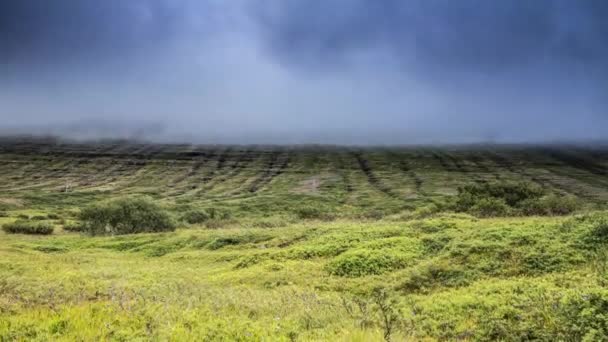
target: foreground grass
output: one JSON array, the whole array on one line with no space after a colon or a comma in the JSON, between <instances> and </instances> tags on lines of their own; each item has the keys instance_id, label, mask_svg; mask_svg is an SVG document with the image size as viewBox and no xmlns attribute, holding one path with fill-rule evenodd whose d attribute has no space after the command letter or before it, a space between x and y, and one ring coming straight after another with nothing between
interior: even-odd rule
<instances>
[{"instance_id":1,"label":"foreground grass","mask_svg":"<svg viewBox=\"0 0 608 342\"><path fill-rule=\"evenodd\" d=\"M608 334L608 292L605 288L608 267L603 230L597 230L597 222L586 218L529 218L477 219L467 215L443 214L432 218L404 221L351 221L286 223L276 228L256 228L254 223L214 230L198 228L182 229L172 233L97 238L61 233L48 237L0 235L0 340L247 340L327 340L362 341L410 339L517 340L600 340Z\"/></svg>"}]
</instances>

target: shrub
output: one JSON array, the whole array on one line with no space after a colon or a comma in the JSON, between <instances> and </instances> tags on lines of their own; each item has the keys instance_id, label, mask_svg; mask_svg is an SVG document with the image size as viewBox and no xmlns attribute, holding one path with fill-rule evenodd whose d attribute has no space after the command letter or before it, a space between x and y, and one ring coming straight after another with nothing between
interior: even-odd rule
<instances>
[{"instance_id":1,"label":"shrub","mask_svg":"<svg viewBox=\"0 0 608 342\"><path fill-rule=\"evenodd\" d=\"M127 197L106 202L95 204L84 209L80 215L80 219L84 222L86 231L92 235L107 234L117 235L153 232L175 231L175 225L169 214L162 208L148 198L138 198Z\"/></svg>"},{"instance_id":2,"label":"shrub","mask_svg":"<svg viewBox=\"0 0 608 342\"><path fill-rule=\"evenodd\" d=\"M189 224L201 224L211 220L223 220L228 219L232 216L229 212L225 211L221 211L214 208L210 208L203 210L191 210L187 212L182 215L181 219Z\"/></svg>"},{"instance_id":3,"label":"shrub","mask_svg":"<svg viewBox=\"0 0 608 342\"><path fill-rule=\"evenodd\" d=\"M375 209L376 210L371 210L367 212L366 212L361 215L363 219L375 220L379 220L383 219L386 215L383 211Z\"/></svg>"},{"instance_id":4,"label":"shrub","mask_svg":"<svg viewBox=\"0 0 608 342\"><path fill-rule=\"evenodd\" d=\"M2 228L6 233L15 234L21 234L44 235L49 235L53 233L54 228L52 224L45 222L35 222L24 220L18 220L11 223L3 224Z\"/></svg>"},{"instance_id":5,"label":"shrub","mask_svg":"<svg viewBox=\"0 0 608 342\"><path fill-rule=\"evenodd\" d=\"M51 213L47 215L47 219L52 220L57 220L61 219L60 215Z\"/></svg>"},{"instance_id":6,"label":"shrub","mask_svg":"<svg viewBox=\"0 0 608 342\"><path fill-rule=\"evenodd\" d=\"M300 219L304 220L309 219L316 219L329 221L335 219L335 214L331 213L327 208L317 206L313 206L307 205L309 206L298 207L295 211L296 216Z\"/></svg>"},{"instance_id":7,"label":"shrub","mask_svg":"<svg viewBox=\"0 0 608 342\"><path fill-rule=\"evenodd\" d=\"M437 261L421 265L411 270L406 279L398 288L406 292L424 292L432 289L435 287L456 287L465 286L469 284L473 275L466 271L462 267L446 261Z\"/></svg>"},{"instance_id":8,"label":"shrub","mask_svg":"<svg viewBox=\"0 0 608 342\"><path fill-rule=\"evenodd\" d=\"M9 214L5 211L0 211L0 217L9 217Z\"/></svg>"},{"instance_id":9,"label":"shrub","mask_svg":"<svg viewBox=\"0 0 608 342\"><path fill-rule=\"evenodd\" d=\"M586 215L576 219L577 220L576 224L583 224L589 227L585 234L583 238L584 242L591 245L605 244L608 243L608 216L602 213L597 213L595 214Z\"/></svg>"},{"instance_id":10,"label":"shrub","mask_svg":"<svg viewBox=\"0 0 608 342\"><path fill-rule=\"evenodd\" d=\"M85 232L86 230L85 226L82 222L68 221L63 224L63 230L71 232Z\"/></svg>"},{"instance_id":11,"label":"shrub","mask_svg":"<svg viewBox=\"0 0 608 342\"><path fill-rule=\"evenodd\" d=\"M499 217L508 216L511 211L510 207L507 204L504 199L498 198L481 198L468 211L478 217Z\"/></svg>"},{"instance_id":12,"label":"shrub","mask_svg":"<svg viewBox=\"0 0 608 342\"><path fill-rule=\"evenodd\" d=\"M540 186L528 183L515 183L508 182L504 183L489 183L470 185L459 188L459 194L468 194L474 198L486 198L490 197L503 199L508 206L515 207L525 200L541 198L545 193Z\"/></svg>"},{"instance_id":13,"label":"shrub","mask_svg":"<svg viewBox=\"0 0 608 342\"><path fill-rule=\"evenodd\" d=\"M459 192L452 204L452 208L458 212L466 212L480 217L484 217L516 215L540 215L544 216L565 215L572 213L578 208L578 203L577 199L571 196L558 196L554 194L546 195L541 187L536 185L525 183L485 183L481 184L469 185L459 188Z\"/></svg>"},{"instance_id":14,"label":"shrub","mask_svg":"<svg viewBox=\"0 0 608 342\"><path fill-rule=\"evenodd\" d=\"M576 198L571 196L558 196L552 194L539 199L523 201L520 205L520 207L523 214L530 216L561 216L570 214L577 210L579 206L579 204Z\"/></svg>"},{"instance_id":15,"label":"shrub","mask_svg":"<svg viewBox=\"0 0 608 342\"><path fill-rule=\"evenodd\" d=\"M33 220L42 221L47 220L47 216L41 215L37 215L30 218Z\"/></svg>"},{"instance_id":16,"label":"shrub","mask_svg":"<svg viewBox=\"0 0 608 342\"><path fill-rule=\"evenodd\" d=\"M16 218L23 220L29 220L30 218L31 217L25 214L20 214L16 216L18 217Z\"/></svg>"},{"instance_id":17,"label":"shrub","mask_svg":"<svg viewBox=\"0 0 608 342\"><path fill-rule=\"evenodd\" d=\"M362 250L345 253L339 256L329 263L327 267L328 272L333 275L348 277L359 277L369 275L378 275L388 271L403 268L407 262L406 258L398 254L383 250Z\"/></svg>"}]
</instances>

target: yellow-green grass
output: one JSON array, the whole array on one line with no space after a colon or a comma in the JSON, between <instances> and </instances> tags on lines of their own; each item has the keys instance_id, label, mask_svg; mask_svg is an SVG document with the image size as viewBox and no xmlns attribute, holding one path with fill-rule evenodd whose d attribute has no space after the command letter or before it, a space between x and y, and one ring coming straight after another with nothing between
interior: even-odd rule
<instances>
[{"instance_id":1,"label":"yellow-green grass","mask_svg":"<svg viewBox=\"0 0 608 342\"><path fill-rule=\"evenodd\" d=\"M179 229L173 233L110 237L95 237L57 232L54 236L42 237L0 234L0 340L244 340L300 340L382 341L385 329L379 305L371 294L378 287L390 295L390 310L400 313L392 335L393 340L410 339L517 340L532 338L549 340L594 338L606 333L605 305L608 301L608 292L603 286L607 280L601 265L608 262L596 248L604 242L589 239L594 235L594 222L573 218L478 219L465 215L442 214L432 218L412 220L309 222L289 223L279 228L253 228L254 223L213 230L201 228Z\"/></svg>"}]
</instances>

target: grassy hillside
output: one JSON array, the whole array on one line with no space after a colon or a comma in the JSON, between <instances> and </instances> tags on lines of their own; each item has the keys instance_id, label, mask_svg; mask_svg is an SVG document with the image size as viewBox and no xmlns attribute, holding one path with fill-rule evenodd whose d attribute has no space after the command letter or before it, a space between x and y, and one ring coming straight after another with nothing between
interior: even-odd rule
<instances>
[{"instance_id":1,"label":"grassy hillside","mask_svg":"<svg viewBox=\"0 0 608 342\"><path fill-rule=\"evenodd\" d=\"M55 225L52 236L0 233L0 341L8 340L226 340L341 341L424 340L604 340L608 338L608 214L603 211L608 193L608 150L573 146L551 147L503 146L392 148L303 148L152 145L125 143L82 144L10 139L0 143L0 223L31 222ZM520 216L520 211L494 218L472 212L456 213L452 204L460 186L508 183L523 182L550 194L576 199L577 212L563 216ZM79 212L91 204L127 195L148 195L177 221L176 232L95 237L68 230L78 224ZM192 213L222 213L188 224Z\"/></svg>"}]
</instances>

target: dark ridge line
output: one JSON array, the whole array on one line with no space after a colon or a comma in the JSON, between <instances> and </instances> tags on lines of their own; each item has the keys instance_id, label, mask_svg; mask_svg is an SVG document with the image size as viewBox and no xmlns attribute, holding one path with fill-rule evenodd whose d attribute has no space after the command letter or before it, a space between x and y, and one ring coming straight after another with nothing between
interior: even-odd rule
<instances>
[{"instance_id":1,"label":"dark ridge line","mask_svg":"<svg viewBox=\"0 0 608 342\"><path fill-rule=\"evenodd\" d=\"M424 182L409 165L408 161L403 159L405 156L391 152L391 156L396 157L399 161L399 168L403 173L407 174L409 178L413 180L415 187L416 194L417 193L423 194L427 193L423 191L422 188Z\"/></svg>"},{"instance_id":2,"label":"dark ridge line","mask_svg":"<svg viewBox=\"0 0 608 342\"><path fill-rule=\"evenodd\" d=\"M253 193L257 193L273 180L275 178L283 173L286 168L287 168L291 158L289 153L272 152L270 160L261 176L257 178L251 183L247 189L248 192ZM281 162L281 158L282 154L284 157Z\"/></svg>"},{"instance_id":3,"label":"dark ridge line","mask_svg":"<svg viewBox=\"0 0 608 342\"><path fill-rule=\"evenodd\" d=\"M589 186L604 189L608 189L608 179L602 176L608 175L608 172L603 174L592 172L580 164L570 164L556 156L559 155L564 155L569 162L575 163L578 161L583 160L583 162L587 162L585 158L578 158L575 156L567 155L563 152L554 151L557 155L545 154L546 150L538 151L543 155L558 161L558 164L555 164L555 168L551 169L547 168L549 172L571 179L576 182L583 183ZM562 170L564 165L588 173L590 177L576 177L571 175L571 173ZM594 162L590 162L591 165L597 166L596 172L600 172L605 169ZM594 196L578 195L582 197L592 197ZM587 193L581 190L579 193Z\"/></svg>"},{"instance_id":4,"label":"dark ridge line","mask_svg":"<svg viewBox=\"0 0 608 342\"><path fill-rule=\"evenodd\" d=\"M232 166L231 171L223 175L220 172L226 168L226 163L230 158L227 157L232 153L232 148L230 147L219 156L216 166L208 175L203 178L202 182L205 183L197 192L195 196L197 196L204 191L211 190L215 185L220 184L226 181L234 176L239 173L241 169L236 169L237 172L235 172L235 166L243 156L242 154L239 154L239 158L235 159L235 164ZM246 151L241 153L247 153Z\"/></svg>"},{"instance_id":5,"label":"dark ridge line","mask_svg":"<svg viewBox=\"0 0 608 342\"><path fill-rule=\"evenodd\" d=\"M231 148L229 148L223 151L218 155L216 167L205 175L202 179L201 182L203 183L207 183L211 181L215 176L218 172L222 170L224 166L227 159L227 157L230 153L231 152Z\"/></svg>"},{"instance_id":6,"label":"dark ridge line","mask_svg":"<svg viewBox=\"0 0 608 342\"><path fill-rule=\"evenodd\" d=\"M342 154L341 153L338 159L339 163L338 164L338 171L342 179L344 185L344 189L348 195L354 191L354 187L350 178L350 174L346 171L351 169L346 167L345 158L346 157ZM347 199L348 198L344 198L343 203L345 203Z\"/></svg>"},{"instance_id":7,"label":"dark ridge line","mask_svg":"<svg viewBox=\"0 0 608 342\"><path fill-rule=\"evenodd\" d=\"M229 167L230 171L219 179L215 184L215 185L223 183L237 176L253 161L258 159L261 154L252 150L246 150L238 152L239 156L235 159L235 163ZM240 192L234 190L229 192L228 191L228 196L232 195L236 195ZM201 191L213 189L209 186L207 187L201 190ZM253 155L256 157L249 157Z\"/></svg>"},{"instance_id":8,"label":"dark ridge line","mask_svg":"<svg viewBox=\"0 0 608 342\"><path fill-rule=\"evenodd\" d=\"M204 164L214 156L213 152L210 154L205 154L201 155L201 158L192 160L195 162L192 165L190 170L185 174L175 179L171 182L171 187L173 187L178 184L182 183L188 179L191 178L202 168Z\"/></svg>"},{"instance_id":9,"label":"dark ridge line","mask_svg":"<svg viewBox=\"0 0 608 342\"><path fill-rule=\"evenodd\" d=\"M344 160L344 155L340 153L335 159L337 163L335 171L340 175L341 182L345 192L348 194L352 193L355 190L350 179L347 169L346 164ZM348 201L348 197L346 195L340 202L343 204Z\"/></svg>"},{"instance_id":10,"label":"dark ridge line","mask_svg":"<svg viewBox=\"0 0 608 342\"><path fill-rule=\"evenodd\" d=\"M583 171L599 176L604 176L608 175L608 171L606 167L603 166L585 158L573 155L565 152L561 150L549 149L543 149L539 150L541 154L544 154L564 164Z\"/></svg>"},{"instance_id":11,"label":"dark ridge line","mask_svg":"<svg viewBox=\"0 0 608 342\"><path fill-rule=\"evenodd\" d=\"M442 156L436 152L432 151L434 152L431 152L433 157L438 161L440 165L445 171L450 172L454 171L450 165L448 165L448 164Z\"/></svg>"},{"instance_id":12,"label":"dark ridge line","mask_svg":"<svg viewBox=\"0 0 608 342\"><path fill-rule=\"evenodd\" d=\"M440 151L441 152L433 151L432 153L434 157L438 160L441 166L448 172L457 172L462 174L470 179L469 175L470 171L465 168L457 159L446 152ZM476 183L482 184L488 182L484 179L476 177L470 180ZM446 162L445 158L447 158L453 166Z\"/></svg>"},{"instance_id":13,"label":"dark ridge line","mask_svg":"<svg viewBox=\"0 0 608 342\"><path fill-rule=\"evenodd\" d=\"M387 187L381 183L381 182L376 176L373 172L371 167L369 165L369 161L363 157L361 152L352 152L353 155L357 161L358 164L361 171L365 174L369 184L376 189L390 197L399 197L394 193Z\"/></svg>"},{"instance_id":14,"label":"dark ridge line","mask_svg":"<svg viewBox=\"0 0 608 342\"><path fill-rule=\"evenodd\" d=\"M83 188L99 186L111 183L112 181L112 175L116 172L121 170L124 165L116 163L106 168L91 179L87 179L86 181L79 181L78 187Z\"/></svg>"},{"instance_id":15,"label":"dark ridge line","mask_svg":"<svg viewBox=\"0 0 608 342\"><path fill-rule=\"evenodd\" d=\"M36 178L37 181L54 179L60 181L65 178L66 174L70 174L70 170L74 165L79 165L76 159L70 159L58 167L51 166L48 170L48 173L42 170L37 174L43 173L45 177Z\"/></svg>"},{"instance_id":16,"label":"dark ridge line","mask_svg":"<svg viewBox=\"0 0 608 342\"><path fill-rule=\"evenodd\" d=\"M488 151L488 156L500 167L504 167L510 172L520 175L529 179L536 183L542 187L549 187L558 190L563 193L568 194L573 194L580 197L585 197L587 196L582 196L580 191L567 188L560 184L553 181L539 178L536 176L522 170L518 170L514 168L514 164L508 159L492 151ZM545 170L549 169L543 168Z\"/></svg>"},{"instance_id":17,"label":"dark ridge line","mask_svg":"<svg viewBox=\"0 0 608 342\"><path fill-rule=\"evenodd\" d=\"M483 157L475 153L473 153L467 158L470 160L474 163L476 168L489 175L493 175L496 180L500 180L501 179L501 175L497 172L493 172L489 167L481 163L484 159Z\"/></svg>"}]
</instances>

